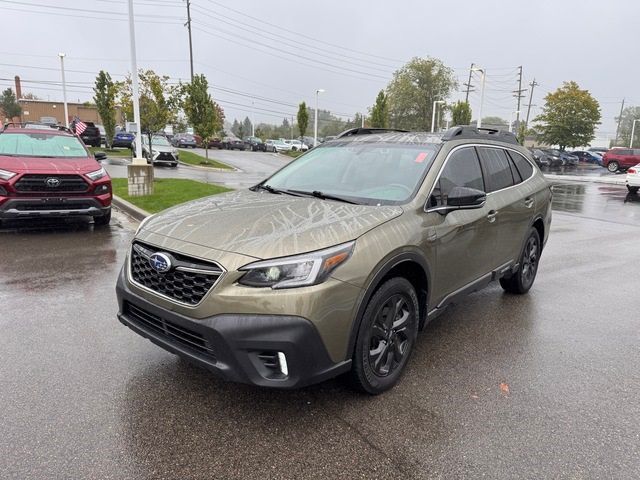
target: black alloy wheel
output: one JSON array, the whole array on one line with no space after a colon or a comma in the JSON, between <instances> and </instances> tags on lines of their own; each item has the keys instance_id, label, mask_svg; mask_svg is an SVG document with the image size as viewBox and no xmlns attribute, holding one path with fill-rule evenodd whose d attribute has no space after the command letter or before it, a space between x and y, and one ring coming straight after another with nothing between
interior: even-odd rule
<instances>
[{"instance_id":1,"label":"black alloy wheel","mask_svg":"<svg viewBox=\"0 0 640 480\"><path fill-rule=\"evenodd\" d=\"M523 294L528 292L532 286L535 280L538 268L541 251L541 240L537 230L535 228L531 228L523 249L520 259L518 271L507 278L504 277L500 279L500 284L505 291L516 294Z\"/></svg>"},{"instance_id":2,"label":"black alloy wheel","mask_svg":"<svg viewBox=\"0 0 640 480\"><path fill-rule=\"evenodd\" d=\"M409 358L417 337L419 312L417 296L411 283L406 278L396 277L385 282L372 296L365 311L359 330L353 359L352 378L357 389L370 394L379 394L393 387L399 380Z\"/></svg>"}]
</instances>

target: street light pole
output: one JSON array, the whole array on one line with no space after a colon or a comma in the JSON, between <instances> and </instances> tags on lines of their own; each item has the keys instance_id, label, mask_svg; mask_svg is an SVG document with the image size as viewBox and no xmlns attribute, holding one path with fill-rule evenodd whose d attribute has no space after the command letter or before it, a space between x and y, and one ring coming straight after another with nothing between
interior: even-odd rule
<instances>
[{"instance_id":1,"label":"street light pole","mask_svg":"<svg viewBox=\"0 0 640 480\"><path fill-rule=\"evenodd\" d=\"M633 122L632 129L631 133L630 146L629 148L633 148L633 143L635 132L635 128L636 122L640 121L640 119L634 119Z\"/></svg>"},{"instance_id":2,"label":"street light pole","mask_svg":"<svg viewBox=\"0 0 640 480\"><path fill-rule=\"evenodd\" d=\"M485 85L486 74L486 70L482 68L475 67L471 70L481 72L481 93L479 113L477 124L477 128L481 128L482 124L482 112L484 99Z\"/></svg>"},{"instance_id":3,"label":"street light pole","mask_svg":"<svg viewBox=\"0 0 640 480\"><path fill-rule=\"evenodd\" d=\"M65 125L68 129L69 125L68 106L67 102L66 87L65 72L64 65L64 61L65 53L59 53L60 60L61 64L62 84L63 92L64 112L65 120Z\"/></svg>"},{"instance_id":4,"label":"street light pole","mask_svg":"<svg viewBox=\"0 0 640 480\"><path fill-rule=\"evenodd\" d=\"M138 76L136 55L135 32L134 19L133 0L128 0L129 25L130 37L131 68L133 96L133 105L134 121L136 125L135 146L135 157L131 162L135 164L146 164L146 161L142 157L141 126L139 100L139 93Z\"/></svg>"},{"instance_id":5,"label":"street light pole","mask_svg":"<svg viewBox=\"0 0 640 480\"><path fill-rule=\"evenodd\" d=\"M436 115L437 105L445 103L445 102L441 100L437 100L433 102L432 116L431 129L431 133L435 133L435 127Z\"/></svg>"},{"instance_id":6,"label":"street light pole","mask_svg":"<svg viewBox=\"0 0 640 480\"><path fill-rule=\"evenodd\" d=\"M323 93L326 91L323 89L317 89L316 92L315 112L314 119L314 147L317 146L318 128L318 101L319 93Z\"/></svg>"}]
</instances>

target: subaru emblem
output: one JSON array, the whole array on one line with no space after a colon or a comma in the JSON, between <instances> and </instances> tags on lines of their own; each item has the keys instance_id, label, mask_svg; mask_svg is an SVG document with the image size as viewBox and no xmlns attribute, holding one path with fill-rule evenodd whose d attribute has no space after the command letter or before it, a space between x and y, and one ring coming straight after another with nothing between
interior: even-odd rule
<instances>
[{"instance_id":1,"label":"subaru emblem","mask_svg":"<svg viewBox=\"0 0 640 480\"><path fill-rule=\"evenodd\" d=\"M171 257L163 253L155 253L149 257L149 263L151 267L159 273L166 273L171 270L172 264Z\"/></svg>"},{"instance_id":2,"label":"subaru emblem","mask_svg":"<svg viewBox=\"0 0 640 480\"><path fill-rule=\"evenodd\" d=\"M60 179L54 177L50 177L46 179L45 182L48 187L55 188L59 186L61 182Z\"/></svg>"}]
</instances>

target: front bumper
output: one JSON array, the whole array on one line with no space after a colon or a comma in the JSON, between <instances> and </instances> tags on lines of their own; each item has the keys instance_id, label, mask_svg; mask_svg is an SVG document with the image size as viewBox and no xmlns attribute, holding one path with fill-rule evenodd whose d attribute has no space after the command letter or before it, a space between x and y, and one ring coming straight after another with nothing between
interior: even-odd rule
<instances>
[{"instance_id":1,"label":"front bumper","mask_svg":"<svg viewBox=\"0 0 640 480\"><path fill-rule=\"evenodd\" d=\"M48 217L87 216L96 217L104 216L108 214L111 208L110 206L104 206L95 198L59 198L43 197L41 198L10 198L5 202L0 205L0 219L14 219L25 218Z\"/></svg>"},{"instance_id":2,"label":"front bumper","mask_svg":"<svg viewBox=\"0 0 640 480\"><path fill-rule=\"evenodd\" d=\"M128 288L123 268L120 274L116 288L119 307L118 319L132 330L168 351L180 355L230 381L275 388L297 388L326 380L349 370L352 361L333 363L318 332L311 322L301 317L284 315L222 314L196 320L160 307L137 295Z\"/></svg>"}]
</instances>

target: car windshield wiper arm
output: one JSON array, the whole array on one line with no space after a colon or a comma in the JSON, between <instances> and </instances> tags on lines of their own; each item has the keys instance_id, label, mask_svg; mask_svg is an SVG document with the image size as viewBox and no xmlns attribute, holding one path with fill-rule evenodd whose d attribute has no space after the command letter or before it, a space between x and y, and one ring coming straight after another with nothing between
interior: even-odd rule
<instances>
[{"instance_id":1,"label":"car windshield wiper arm","mask_svg":"<svg viewBox=\"0 0 640 480\"><path fill-rule=\"evenodd\" d=\"M279 189L269 186L271 185L265 184L258 184L251 188L251 190L256 191L261 189L273 194L285 194L293 196L300 196L297 192L283 189Z\"/></svg>"},{"instance_id":2,"label":"car windshield wiper arm","mask_svg":"<svg viewBox=\"0 0 640 480\"><path fill-rule=\"evenodd\" d=\"M325 200L333 200L351 204L361 204L357 202L340 196L329 194L316 190L312 191L294 190L288 190L292 192L299 194L306 195Z\"/></svg>"}]
</instances>

